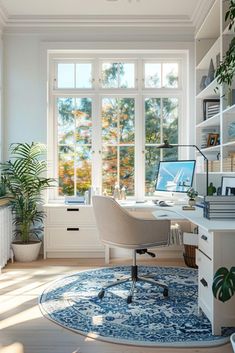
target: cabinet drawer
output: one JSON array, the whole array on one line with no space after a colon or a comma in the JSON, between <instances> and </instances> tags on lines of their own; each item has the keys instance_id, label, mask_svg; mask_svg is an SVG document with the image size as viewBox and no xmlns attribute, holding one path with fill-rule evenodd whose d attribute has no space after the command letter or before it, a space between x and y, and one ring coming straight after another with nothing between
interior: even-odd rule
<instances>
[{"instance_id":1,"label":"cabinet drawer","mask_svg":"<svg viewBox=\"0 0 235 353\"><path fill-rule=\"evenodd\" d=\"M212 312L213 300L212 285L213 275L213 267L212 260L211 260L200 251L196 249L196 262L198 266L198 291L199 303L203 304L201 308L205 310L205 314L211 313Z\"/></svg>"},{"instance_id":2,"label":"cabinet drawer","mask_svg":"<svg viewBox=\"0 0 235 353\"><path fill-rule=\"evenodd\" d=\"M200 227L199 228L199 232L198 236L199 242L199 249L209 257L210 257L211 260L213 256L213 233L211 233L207 231Z\"/></svg>"},{"instance_id":3,"label":"cabinet drawer","mask_svg":"<svg viewBox=\"0 0 235 353\"><path fill-rule=\"evenodd\" d=\"M74 206L61 207L57 207L53 208L53 207L47 209L47 220L46 218L47 225L79 225L86 224L93 225L95 224L95 220L92 207L86 207L76 206L72 205Z\"/></svg>"},{"instance_id":4,"label":"cabinet drawer","mask_svg":"<svg viewBox=\"0 0 235 353\"><path fill-rule=\"evenodd\" d=\"M47 251L54 250L65 250L63 251L69 250L73 251L80 250L96 250L103 249L103 246L99 239L98 232L95 227L88 227L71 226L67 227L51 227L53 228L48 227L47 230L46 239Z\"/></svg>"}]
</instances>

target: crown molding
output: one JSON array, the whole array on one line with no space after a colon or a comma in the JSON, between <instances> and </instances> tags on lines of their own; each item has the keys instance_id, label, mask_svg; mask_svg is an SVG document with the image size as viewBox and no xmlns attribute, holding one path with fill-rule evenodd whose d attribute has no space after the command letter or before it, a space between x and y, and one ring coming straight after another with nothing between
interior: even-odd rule
<instances>
[{"instance_id":1,"label":"crown molding","mask_svg":"<svg viewBox=\"0 0 235 353\"><path fill-rule=\"evenodd\" d=\"M129 16L131 15L110 15L108 16L104 15L94 16L96 15L88 16L84 15L48 16L26 16L16 15L14 16L10 16L7 18L6 25L7 28L12 27L50 27L59 26L63 27L98 26L135 26L137 25L141 27L157 26L162 26L163 24L170 27L177 26L186 26L190 27L192 25L189 17L184 15L178 16L170 16L148 15L141 16L137 15Z\"/></svg>"},{"instance_id":2,"label":"crown molding","mask_svg":"<svg viewBox=\"0 0 235 353\"><path fill-rule=\"evenodd\" d=\"M126 28L130 27L137 28L162 28L165 30L171 30L173 35L175 29L185 34L186 30L188 36L195 33L200 26L209 10L215 0L197 0L197 5L191 17L184 15L161 16L159 15L132 15L115 15L109 16L105 15L93 16L80 15L42 16L36 15L32 16L28 15L9 15L0 2L0 29L2 28L3 32L6 33L30 32L30 28L33 32L48 31L58 29L71 30L74 28L89 27L93 28L95 27Z\"/></svg>"}]
</instances>

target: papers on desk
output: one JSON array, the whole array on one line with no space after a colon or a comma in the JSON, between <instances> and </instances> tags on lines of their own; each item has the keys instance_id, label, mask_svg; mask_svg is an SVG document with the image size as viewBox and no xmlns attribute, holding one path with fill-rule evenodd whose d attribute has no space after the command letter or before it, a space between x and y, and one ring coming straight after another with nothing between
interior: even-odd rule
<instances>
[{"instance_id":1,"label":"papers on desk","mask_svg":"<svg viewBox=\"0 0 235 353\"><path fill-rule=\"evenodd\" d=\"M172 210L171 212L169 209L165 209L163 210L157 210L153 212L155 218L156 216L156 219L168 219L172 220L179 219L184 219L184 217L178 214Z\"/></svg>"}]
</instances>

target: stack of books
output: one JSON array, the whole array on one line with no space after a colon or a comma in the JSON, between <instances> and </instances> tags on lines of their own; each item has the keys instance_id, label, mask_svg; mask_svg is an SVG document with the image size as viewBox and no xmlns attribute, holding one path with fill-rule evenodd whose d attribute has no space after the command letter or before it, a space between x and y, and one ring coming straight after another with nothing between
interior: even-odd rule
<instances>
[{"instance_id":1,"label":"stack of books","mask_svg":"<svg viewBox=\"0 0 235 353\"><path fill-rule=\"evenodd\" d=\"M211 105L210 104L207 108L205 119L208 119L217 114L220 112L220 105L218 102L217 104Z\"/></svg>"},{"instance_id":2,"label":"stack of books","mask_svg":"<svg viewBox=\"0 0 235 353\"><path fill-rule=\"evenodd\" d=\"M208 219L235 219L235 195L230 195L232 196L205 196L204 201L204 217Z\"/></svg>"}]
</instances>

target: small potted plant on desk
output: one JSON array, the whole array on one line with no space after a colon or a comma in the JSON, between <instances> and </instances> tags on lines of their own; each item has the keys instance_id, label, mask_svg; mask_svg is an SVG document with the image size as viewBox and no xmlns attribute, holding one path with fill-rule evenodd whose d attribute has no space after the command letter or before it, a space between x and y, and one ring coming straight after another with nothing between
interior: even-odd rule
<instances>
[{"instance_id":1,"label":"small potted plant on desk","mask_svg":"<svg viewBox=\"0 0 235 353\"><path fill-rule=\"evenodd\" d=\"M227 267L222 267L217 270L214 276L212 287L212 289L214 297L218 299L219 301L224 302L228 301L235 293L235 266L234 266L229 269L225 268ZM233 333L230 338L233 348L234 353L235 351L235 333Z\"/></svg>"},{"instance_id":2,"label":"small potted plant on desk","mask_svg":"<svg viewBox=\"0 0 235 353\"><path fill-rule=\"evenodd\" d=\"M41 192L51 185L53 179L44 177L46 170L46 161L42 159L46 149L45 145L38 143L17 143L10 145L11 159L5 163L1 163L2 180L9 195L11 208L13 215L13 223L15 227L14 232L16 239L12 242L12 247L16 260L24 262L34 260L38 257L41 245L40 236L42 232L42 224L44 216L43 210L40 210L40 206L43 202Z\"/></svg>"},{"instance_id":3,"label":"small potted plant on desk","mask_svg":"<svg viewBox=\"0 0 235 353\"><path fill-rule=\"evenodd\" d=\"M198 192L195 190L193 189L195 188L189 188L187 192L187 196L189 197L188 203L190 207L194 206L196 203L196 197L198 196Z\"/></svg>"}]
</instances>

